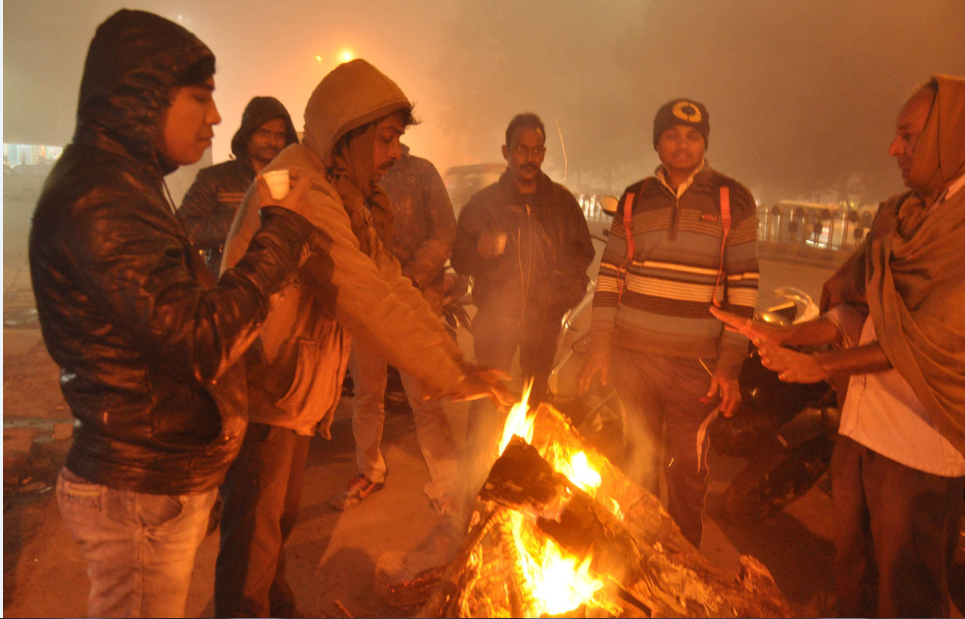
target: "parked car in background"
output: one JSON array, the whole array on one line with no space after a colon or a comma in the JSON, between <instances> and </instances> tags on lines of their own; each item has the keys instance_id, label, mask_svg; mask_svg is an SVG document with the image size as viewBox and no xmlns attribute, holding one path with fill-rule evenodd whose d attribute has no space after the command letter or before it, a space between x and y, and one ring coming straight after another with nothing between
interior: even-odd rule
<instances>
[{"instance_id":1,"label":"parked car in background","mask_svg":"<svg viewBox=\"0 0 965 619\"><path fill-rule=\"evenodd\" d=\"M506 169L506 163L489 163L451 167L444 174L444 181L457 219L462 209L472 196L480 190L497 182L502 174Z\"/></svg>"},{"instance_id":2,"label":"parked car in background","mask_svg":"<svg viewBox=\"0 0 965 619\"><path fill-rule=\"evenodd\" d=\"M19 200L33 202L37 200L45 180L53 166L45 163L23 164L11 167L5 164L3 168L3 199Z\"/></svg>"}]
</instances>

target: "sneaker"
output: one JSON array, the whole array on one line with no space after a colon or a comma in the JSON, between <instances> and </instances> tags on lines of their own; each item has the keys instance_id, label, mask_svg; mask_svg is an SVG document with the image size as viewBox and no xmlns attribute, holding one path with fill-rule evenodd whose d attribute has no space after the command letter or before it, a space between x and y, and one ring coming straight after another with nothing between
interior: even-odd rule
<instances>
[{"instance_id":1,"label":"sneaker","mask_svg":"<svg viewBox=\"0 0 965 619\"><path fill-rule=\"evenodd\" d=\"M384 488L384 482L374 482L367 479L363 474L360 474L351 480L346 490L341 494L333 498L330 502L331 506L339 510L344 510L359 503L371 494Z\"/></svg>"}]
</instances>

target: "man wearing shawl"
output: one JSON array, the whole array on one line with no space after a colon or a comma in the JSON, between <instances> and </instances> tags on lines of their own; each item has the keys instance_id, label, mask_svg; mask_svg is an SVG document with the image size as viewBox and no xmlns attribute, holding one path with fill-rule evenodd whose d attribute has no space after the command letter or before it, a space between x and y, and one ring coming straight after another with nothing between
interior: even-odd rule
<instances>
[{"instance_id":1,"label":"man wearing shawl","mask_svg":"<svg viewBox=\"0 0 965 619\"><path fill-rule=\"evenodd\" d=\"M815 382L833 377L851 376L831 468L835 516L836 570L839 611L842 616L948 616L950 612L947 579L958 537L965 484L965 158L965 79L938 75L916 91L898 113L896 135L889 152L897 161L909 191L882 202L868 239L824 287L821 319L777 330L715 311L731 328L744 332L761 346L762 361L788 382ZM788 350L781 345L812 345L832 343L844 349L811 355Z\"/></svg>"}]
</instances>

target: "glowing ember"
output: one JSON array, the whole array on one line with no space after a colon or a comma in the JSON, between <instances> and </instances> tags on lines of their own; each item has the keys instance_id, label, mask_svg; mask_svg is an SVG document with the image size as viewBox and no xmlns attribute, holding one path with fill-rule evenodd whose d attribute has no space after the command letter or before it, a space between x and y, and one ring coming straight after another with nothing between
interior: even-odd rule
<instances>
[{"instance_id":1,"label":"glowing ember","mask_svg":"<svg viewBox=\"0 0 965 619\"><path fill-rule=\"evenodd\" d=\"M517 435L524 439L527 443L531 443L533 438L535 413L529 415L528 401L532 386L532 380L525 387L522 395L522 399L513 406L507 418L499 448L499 452L501 455L508 445L513 436Z\"/></svg>"}]
</instances>

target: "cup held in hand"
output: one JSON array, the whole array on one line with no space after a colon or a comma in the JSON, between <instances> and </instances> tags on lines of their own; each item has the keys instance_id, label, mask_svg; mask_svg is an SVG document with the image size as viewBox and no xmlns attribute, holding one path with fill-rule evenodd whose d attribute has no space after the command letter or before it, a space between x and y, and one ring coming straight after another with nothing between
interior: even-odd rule
<instances>
[{"instance_id":1,"label":"cup held in hand","mask_svg":"<svg viewBox=\"0 0 965 619\"><path fill-rule=\"evenodd\" d=\"M262 174L268 186L273 199L280 200L286 196L290 189L290 183L289 170L286 169L282 170L275 170Z\"/></svg>"}]
</instances>

